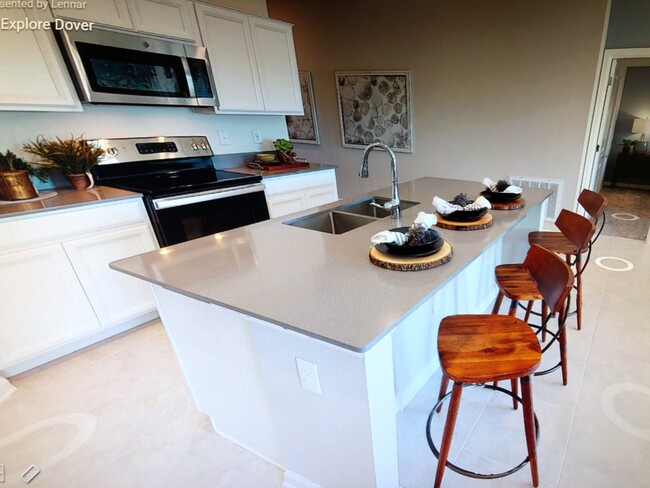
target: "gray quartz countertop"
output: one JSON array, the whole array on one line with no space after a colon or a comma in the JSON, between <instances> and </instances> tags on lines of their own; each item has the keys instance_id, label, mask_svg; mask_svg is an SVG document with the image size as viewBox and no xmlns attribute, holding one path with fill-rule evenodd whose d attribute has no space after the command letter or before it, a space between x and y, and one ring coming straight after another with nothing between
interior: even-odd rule
<instances>
[{"instance_id":1,"label":"gray quartz countertop","mask_svg":"<svg viewBox=\"0 0 650 488\"><path fill-rule=\"evenodd\" d=\"M425 177L400 185L400 198L421 203L403 211L401 220L381 219L343 234L334 235L282 224L286 221L362 197L344 200L318 208L258 223L111 263L112 268L208 303L214 303L357 352L367 350L500 237L549 196L550 191L526 189L524 195L527 203L524 209L513 211L492 211L493 227L477 231L459 231L436 229L454 248L451 262L434 269L415 272L390 271L376 266L369 261L370 237L379 231L411 224L419 211L433 213L432 198L436 195L448 200L461 192L475 198L485 187L476 182ZM390 187L370 193L390 197Z\"/></svg>"},{"instance_id":2,"label":"gray quartz countertop","mask_svg":"<svg viewBox=\"0 0 650 488\"><path fill-rule=\"evenodd\" d=\"M95 204L124 199L141 198L141 194L115 188L100 186L87 190L74 190L66 188L63 189L57 188L39 191L41 196L55 195L50 198L34 201L25 201L3 202L0 205L0 220L4 218L24 217L31 214Z\"/></svg>"}]
</instances>

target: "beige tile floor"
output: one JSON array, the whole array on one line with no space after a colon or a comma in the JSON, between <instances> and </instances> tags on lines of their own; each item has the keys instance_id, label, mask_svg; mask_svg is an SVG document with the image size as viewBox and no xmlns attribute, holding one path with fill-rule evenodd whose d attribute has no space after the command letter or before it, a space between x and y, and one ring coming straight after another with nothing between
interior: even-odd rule
<instances>
[{"instance_id":1,"label":"beige tile floor","mask_svg":"<svg viewBox=\"0 0 650 488\"><path fill-rule=\"evenodd\" d=\"M205 416L197 412L161 325L157 321L11 380L19 390L0 406L0 464L6 465L6 487L26 486L17 476L32 463L43 469L29 486L50 488L213 487L281 487L282 471L215 434ZM541 426L539 457L542 487L650 487L646 463L650 456L650 270L650 246L642 241L602 236L593 256L617 256L631 261L636 268L628 272L607 271L591 263L585 275L585 317L583 331L577 332L573 318L569 324L570 385L562 387L558 373L534 379L534 402ZM516 464L525 457L521 413L513 411L506 396L474 388L465 390L450 459L467 468L492 473ZM400 483L403 488L431 487L436 464L425 440L425 422L435 398L439 379L437 374L398 417ZM491 481L472 480L446 470L444 487L531 486L528 467L510 477ZM434 432L439 436L445 410L434 422Z\"/></svg>"}]
</instances>

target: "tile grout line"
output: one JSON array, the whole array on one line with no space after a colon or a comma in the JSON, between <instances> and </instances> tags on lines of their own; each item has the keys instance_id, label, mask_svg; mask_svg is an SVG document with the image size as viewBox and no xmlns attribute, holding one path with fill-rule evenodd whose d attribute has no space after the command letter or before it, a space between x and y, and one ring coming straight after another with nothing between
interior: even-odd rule
<instances>
[{"instance_id":1,"label":"tile grout line","mask_svg":"<svg viewBox=\"0 0 650 488\"><path fill-rule=\"evenodd\" d=\"M602 300L605 294L606 288L612 272L607 270L606 274L599 298L598 304L599 304L594 323L594 329L587 351L585 362L585 366L580 381L577 398L571 417L567 441L562 452L561 463L558 480L556 486L559 488L561 482L569 444L571 441L571 436L574 429L574 425L578 406L579 405L585 378L593 344L597 331L598 323L598 319L601 313L602 307Z\"/></svg>"}]
</instances>

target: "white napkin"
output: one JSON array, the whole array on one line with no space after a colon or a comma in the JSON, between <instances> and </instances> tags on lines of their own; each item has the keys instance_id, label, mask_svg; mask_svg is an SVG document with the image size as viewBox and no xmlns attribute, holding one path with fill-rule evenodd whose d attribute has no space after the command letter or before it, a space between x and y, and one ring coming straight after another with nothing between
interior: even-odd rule
<instances>
[{"instance_id":1,"label":"white napkin","mask_svg":"<svg viewBox=\"0 0 650 488\"><path fill-rule=\"evenodd\" d=\"M481 182L489 188L493 192L497 192L496 187L496 183L488 177L485 177ZM522 189L519 187L514 185L510 185L501 193L514 193L518 194L522 193Z\"/></svg>"},{"instance_id":2,"label":"white napkin","mask_svg":"<svg viewBox=\"0 0 650 488\"><path fill-rule=\"evenodd\" d=\"M448 215L456 211L465 211L478 210L484 208L490 209L491 205L489 201L482 196L480 196L472 203L464 207L454 204L452 204L445 200L435 195L432 202L438 213L442 215Z\"/></svg>"},{"instance_id":3,"label":"white napkin","mask_svg":"<svg viewBox=\"0 0 650 488\"><path fill-rule=\"evenodd\" d=\"M385 243L402 245L407 242L407 238L406 234L399 232L393 232L386 230L376 234L371 237L371 242L374 244L380 244Z\"/></svg>"},{"instance_id":4,"label":"white napkin","mask_svg":"<svg viewBox=\"0 0 650 488\"><path fill-rule=\"evenodd\" d=\"M406 244L411 237L412 232L425 231L437 223L437 218L435 214L430 214L420 211L415 219L413 224L406 233L396 232L387 230L378 233L371 237L371 242L374 244L380 244L385 243L401 245Z\"/></svg>"}]
</instances>

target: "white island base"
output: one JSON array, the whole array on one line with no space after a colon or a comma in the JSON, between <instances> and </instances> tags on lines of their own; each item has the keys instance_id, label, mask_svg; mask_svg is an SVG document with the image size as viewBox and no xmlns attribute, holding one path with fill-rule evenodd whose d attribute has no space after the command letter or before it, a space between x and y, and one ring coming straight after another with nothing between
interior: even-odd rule
<instances>
[{"instance_id":1,"label":"white island base","mask_svg":"<svg viewBox=\"0 0 650 488\"><path fill-rule=\"evenodd\" d=\"M284 488L331 487L398 487L396 412L407 404L439 367L436 348L437 328L442 317L456 313L486 313L496 295L493 270L500 262L521 262L528 247L526 236L529 231L540 229L540 204L503 235L491 243L452 278L436 290L364 352L357 352L212 303L206 302L154 285L154 292L161 317L199 410L209 415L216 432L285 470ZM303 388L297 364L297 357L317 366L317 378L303 378L306 387L320 388L321 394ZM340 323L338 327L345 328L352 324ZM436 273L435 269L418 273Z\"/></svg>"}]
</instances>

